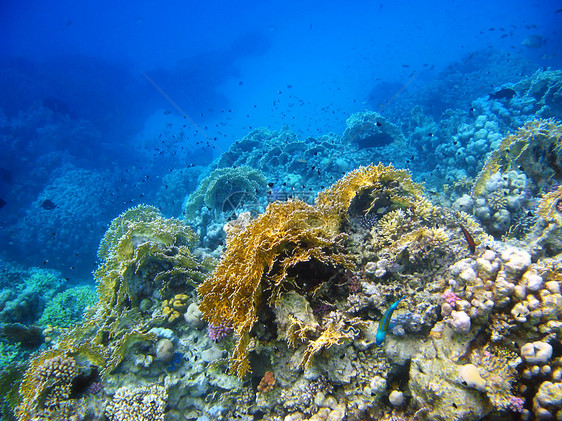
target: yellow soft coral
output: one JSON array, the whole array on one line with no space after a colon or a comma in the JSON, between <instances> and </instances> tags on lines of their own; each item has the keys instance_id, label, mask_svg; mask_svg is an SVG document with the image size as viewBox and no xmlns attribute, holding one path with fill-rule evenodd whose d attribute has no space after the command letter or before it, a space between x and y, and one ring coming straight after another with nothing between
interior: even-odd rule
<instances>
[{"instance_id":1,"label":"yellow soft coral","mask_svg":"<svg viewBox=\"0 0 562 421\"><path fill-rule=\"evenodd\" d=\"M553 177L557 169L554 165L551 169L551 162L556 162L562 152L562 125L553 119L538 119L526 123L513 134L506 136L495 151L490 155L475 182L472 192L473 196L484 195L487 181L498 171L504 173L512 169L521 169L526 175L536 183L541 189L546 180Z\"/></svg>"},{"instance_id":2,"label":"yellow soft coral","mask_svg":"<svg viewBox=\"0 0 562 421\"><path fill-rule=\"evenodd\" d=\"M232 325L239 338L233 356L233 364L231 370L236 371L241 378L248 370L246 346L249 342L249 332L257 320L257 310L265 293L269 305L274 304L283 288L295 279L288 274L296 265L313 260L331 266L338 265L350 267L352 262L348 256L338 252L343 237L330 228L334 226L326 223L326 217L314 207L301 201L270 203L265 213L252 222L242 231L228 239L227 248L213 275L199 287L198 291L203 299L199 307L205 318L213 325L219 325L225 323Z\"/></svg>"},{"instance_id":3,"label":"yellow soft coral","mask_svg":"<svg viewBox=\"0 0 562 421\"><path fill-rule=\"evenodd\" d=\"M232 355L231 371L243 377L250 369L247 357L251 330L258 319L258 307L264 303L274 306L283 290L297 289L310 292L316 286L307 284L298 277L299 268L307 265L310 270L314 265L352 267L352 259L341 251L344 236L341 232L342 223L352 214L366 214L375 209L378 214L397 209L414 207L421 199L422 187L412 181L408 173L381 164L360 168L347 174L344 178L319 194L314 206L298 200L271 203L265 212L245 227L227 238L227 248L213 274L198 289L202 301L199 307L205 319L212 325L230 324L239 338ZM325 282L322 278L311 282Z\"/></svg>"},{"instance_id":4,"label":"yellow soft coral","mask_svg":"<svg viewBox=\"0 0 562 421\"><path fill-rule=\"evenodd\" d=\"M558 189L552 192L545 194L541 200L538 207L538 212L541 217L546 221L555 223L562 226L562 186L559 186Z\"/></svg>"}]
</instances>

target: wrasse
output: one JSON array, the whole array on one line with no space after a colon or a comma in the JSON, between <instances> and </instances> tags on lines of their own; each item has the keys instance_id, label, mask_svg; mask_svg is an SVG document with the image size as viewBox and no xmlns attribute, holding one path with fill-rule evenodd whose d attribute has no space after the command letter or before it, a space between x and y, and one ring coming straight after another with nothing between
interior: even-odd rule
<instances>
[{"instance_id":1,"label":"wrasse","mask_svg":"<svg viewBox=\"0 0 562 421\"><path fill-rule=\"evenodd\" d=\"M376 335L376 345L380 347L384 341L389 324L393 313L398 306L401 301L406 297L404 296L398 300L391 305L384 314L379 323Z\"/></svg>"},{"instance_id":2,"label":"wrasse","mask_svg":"<svg viewBox=\"0 0 562 421\"><path fill-rule=\"evenodd\" d=\"M470 252L475 255L476 248L476 244L473 238L469 232L465 229L463 225L459 223L459 225L464 236L468 244Z\"/></svg>"}]
</instances>

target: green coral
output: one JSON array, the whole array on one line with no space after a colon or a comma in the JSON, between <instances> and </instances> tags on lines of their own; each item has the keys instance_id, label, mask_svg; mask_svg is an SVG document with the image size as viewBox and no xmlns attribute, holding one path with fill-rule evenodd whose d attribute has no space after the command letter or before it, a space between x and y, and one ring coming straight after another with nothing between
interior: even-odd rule
<instances>
[{"instance_id":1,"label":"green coral","mask_svg":"<svg viewBox=\"0 0 562 421\"><path fill-rule=\"evenodd\" d=\"M54 270L35 268L29 270L29 276L24 281L21 289L31 289L47 296L50 296L55 291L59 290L65 282L60 273Z\"/></svg>"},{"instance_id":2,"label":"green coral","mask_svg":"<svg viewBox=\"0 0 562 421\"><path fill-rule=\"evenodd\" d=\"M147 215L147 220L130 220L121 216L118 223L110 227L111 234L106 235L102 243L103 251L99 255L107 255L93 275L98 283L98 292L100 296L100 303L108 314L116 315L125 309L138 307L141 300L148 297L145 292L157 289L165 295L167 287L194 286L204 279L204 268L195 258L189 249L194 243L196 236L188 226L175 218L165 219L160 216L156 218L151 207L145 212L139 212L142 208L136 207L134 215ZM122 233L116 238L118 232Z\"/></svg>"},{"instance_id":3,"label":"green coral","mask_svg":"<svg viewBox=\"0 0 562 421\"><path fill-rule=\"evenodd\" d=\"M49 325L67 328L80 321L82 317L82 314L87 307L92 306L97 302L96 290L88 286L80 286L68 289L56 295L52 300L48 302L39 321L40 325L45 326Z\"/></svg>"},{"instance_id":4,"label":"green coral","mask_svg":"<svg viewBox=\"0 0 562 421\"><path fill-rule=\"evenodd\" d=\"M0 368L0 419L7 421L15 420L14 413L16 407L20 404L21 400L19 393L19 388L23 378L26 367L27 366L23 363L15 361Z\"/></svg>"},{"instance_id":5,"label":"green coral","mask_svg":"<svg viewBox=\"0 0 562 421\"><path fill-rule=\"evenodd\" d=\"M17 359L21 356L21 349L18 343L14 344L7 341L3 339L0 339L0 368L7 366Z\"/></svg>"},{"instance_id":6,"label":"green coral","mask_svg":"<svg viewBox=\"0 0 562 421\"><path fill-rule=\"evenodd\" d=\"M194 218L198 212L205 206L216 212L222 212L224 206L228 206L228 202L232 195L247 195L254 196L256 192L265 187L266 181L261 171L244 166L235 168L222 168L214 170L209 176L202 180L196 191L191 194L184 207L183 215L189 220ZM231 200L239 201L242 197L237 197Z\"/></svg>"}]
</instances>

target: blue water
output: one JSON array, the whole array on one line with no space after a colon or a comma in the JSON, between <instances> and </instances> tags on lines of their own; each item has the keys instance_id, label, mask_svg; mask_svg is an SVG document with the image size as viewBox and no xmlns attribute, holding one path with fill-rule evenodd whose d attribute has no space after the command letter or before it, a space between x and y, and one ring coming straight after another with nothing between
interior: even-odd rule
<instances>
[{"instance_id":1,"label":"blue water","mask_svg":"<svg viewBox=\"0 0 562 421\"><path fill-rule=\"evenodd\" d=\"M491 147L473 153L472 163L449 169L442 159L457 153L444 121L473 124L476 110L486 109L498 91L540 71L562 69L562 4L558 1L303 1L231 1L227 2L161 1L111 2L107 1L3 1L0 7L0 287L7 297L25 290L26 281L46 271L55 277L41 291L62 292L58 280L69 286L93 286L91 272L96 268L98 243L114 217L139 203L157 206L166 217L182 217L183 203L212 169L250 162L251 150L240 152L235 143L258 127L281 132L311 147L323 135L330 135L318 157L298 148L290 150L290 162L273 161L257 167L271 186L270 197L288 198L287 182L310 196L334 182L346 171L381 160L412 171L414 179L438 190L444 183L475 176ZM368 110L377 112L403 132L407 147L382 149L364 144L349 153L345 140L338 146L350 115ZM224 238L206 231L206 222L185 220L200 232L202 245L215 250ZM282 136L251 143L260 156L291 142ZM496 128L502 136L534 116L522 113ZM36 312L0 321L34 323L42 313ZM426 116L423 136L416 132L422 121L412 113L418 109ZM213 221L217 225L230 217L223 207ZM439 136L426 143L424 136L433 137L432 123ZM256 188L259 203L267 196ZM560 109L549 116L562 120ZM289 172L300 181L288 181Z\"/></svg>"},{"instance_id":2,"label":"blue water","mask_svg":"<svg viewBox=\"0 0 562 421\"><path fill-rule=\"evenodd\" d=\"M562 67L559 2L496 1L402 2L217 2L207 5L196 2L131 2L121 3L54 1L4 2L0 6L0 116L1 132L0 169L0 197L6 204L0 210L3 255L15 261L60 269L65 276L86 279L95 264L95 248L108 222L122 211L140 202L165 207L156 199L164 176L173 170L206 165L257 126L277 130L286 125L301 138L344 132L346 120L352 113L368 109L380 112L396 122L403 121L414 105L424 105L426 112L438 120L446 108L467 109L472 101L539 69ZM69 197L61 188L67 180L51 185L65 173L68 179L80 180L70 204L55 203ZM57 206L50 214L37 207L47 198ZM170 216L178 216L181 202L163 209ZM182 194L197 187L194 179ZM522 45L529 39L539 45ZM416 162L423 163L424 156L416 156Z\"/></svg>"}]
</instances>

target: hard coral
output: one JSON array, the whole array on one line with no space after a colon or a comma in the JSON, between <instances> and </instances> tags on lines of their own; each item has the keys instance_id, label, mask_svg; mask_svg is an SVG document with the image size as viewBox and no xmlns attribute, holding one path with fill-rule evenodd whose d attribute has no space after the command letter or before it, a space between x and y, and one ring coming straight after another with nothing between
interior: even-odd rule
<instances>
[{"instance_id":1,"label":"hard coral","mask_svg":"<svg viewBox=\"0 0 562 421\"><path fill-rule=\"evenodd\" d=\"M257 388L259 393L266 393L272 390L275 385L276 381L274 374L272 371L266 371Z\"/></svg>"},{"instance_id":2,"label":"hard coral","mask_svg":"<svg viewBox=\"0 0 562 421\"><path fill-rule=\"evenodd\" d=\"M404 170L395 170L392 165L386 166L380 164L362 167L350 172L329 188L319 193L316 202L317 207L331 217L330 221L336 224L341 223L344 219L363 218L373 214L380 216L396 209L414 207L416 202L422 199L423 187L412 181L409 173Z\"/></svg>"},{"instance_id":3,"label":"hard coral","mask_svg":"<svg viewBox=\"0 0 562 421\"><path fill-rule=\"evenodd\" d=\"M562 125L553 119L546 120L538 119L527 123L515 133L507 136L503 139L500 145L489 157L477 178L472 193L474 197L485 193L487 181L497 172L504 174L511 170L521 168L525 174L533 183L533 190L547 189L552 183L553 179L562 177L560 166L562 162Z\"/></svg>"},{"instance_id":4,"label":"hard coral","mask_svg":"<svg viewBox=\"0 0 562 421\"><path fill-rule=\"evenodd\" d=\"M72 389L73 382L78 374L76 360L68 353L54 350L45 352L33 360L20 387L20 393L23 399L21 403L15 411L19 421L29 420L38 416L48 420L62 419L58 416L71 410L73 405L69 397Z\"/></svg>"},{"instance_id":5,"label":"hard coral","mask_svg":"<svg viewBox=\"0 0 562 421\"><path fill-rule=\"evenodd\" d=\"M167 394L163 386L153 385L152 386L135 388L123 387L117 390L112 400L107 407L105 413L107 417L110 421L164 421L167 401Z\"/></svg>"},{"instance_id":6,"label":"hard coral","mask_svg":"<svg viewBox=\"0 0 562 421\"><path fill-rule=\"evenodd\" d=\"M126 309L137 308L141 300L147 296L147 292L160 288L160 293L165 294L170 285L189 284L194 285L204 277L202 265L195 260L189 249L196 237L189 228L177 219L165 219L151 207L139 206L128 211L113 221L100 247L99 256L103 261L94 274L98 284L98 291L100 295L100 303L108 313L115 315Z\"/></svg>"},{"instance_id":7,"label":"hard coral","mask_svg":"<svg viewBox=\"0 0 562 421\"><path fill-rule=\"evenodd\" d=\"M256 191L265 187L266 181L261 171L245 166L234 168L221 168L215 170L202 181L196 191L191 194L184 206L183 214L189 220L193 219L202 208L206 206L214 213L220 213L226 211L232 211L232 203L247 199L251 197L255 197Z\"/></svg>"},{"instance_id":8,"label":"hard coral","mask_svg":"<svg viewBox=\"0 0 562 421\"><path fill-rule=\"evenodd\" d=\"M188 296L185 294L177 294L169 300L164 300L162 304L162 310L163 314L167 317L169 323L172 323L176 320L180 318L182 313L184 313L187 308L188 302L187 304Z\"/></svg>"}]
</instances>

